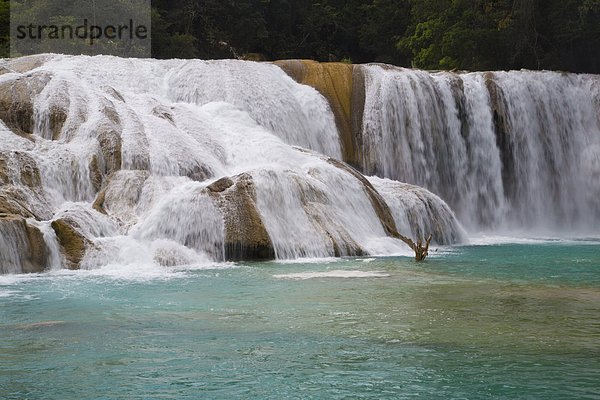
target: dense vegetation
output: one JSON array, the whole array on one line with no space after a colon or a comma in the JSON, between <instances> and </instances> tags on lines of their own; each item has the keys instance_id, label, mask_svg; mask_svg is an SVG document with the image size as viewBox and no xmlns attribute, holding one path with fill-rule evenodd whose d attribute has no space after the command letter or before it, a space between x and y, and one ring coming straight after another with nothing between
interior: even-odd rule
<instances>
[{"instance_id":1,"label":"dense vegetation","mask_svg":"<svg viewBox=\"0 0 600 400\"><path fill-rule=\"evenodd\" d=\"M324 61L382 62L428 69L458 69L477 70L522 68L563 70L600 73L600 0L153 0L153 55L157 58L220 58L243 57L253 59L309 58ZM0 51L8 52L8 0L0 0Z\"/></svg>"}]
</instances>

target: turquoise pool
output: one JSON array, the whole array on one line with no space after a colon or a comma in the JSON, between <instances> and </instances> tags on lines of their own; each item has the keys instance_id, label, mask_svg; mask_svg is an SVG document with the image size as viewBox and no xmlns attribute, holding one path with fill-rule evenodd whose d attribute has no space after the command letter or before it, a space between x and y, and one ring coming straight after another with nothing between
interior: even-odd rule
<instances>
[{"instance_id":1,"label":"turquoise pool","mask_svg":"<svg viewBox=\"0 0 600 400\"><path fill-rule=\"evenodd\" d=\"M596 241L547 241L518 244L469 246L438 250L426 263L416 264L408 257L326 260L312 262L214 265L180 269L109 267L99 271L57 272L41 275L0 277L0 399L355 399L600 399L600 244Z\"/></svg>"}]
</instances>

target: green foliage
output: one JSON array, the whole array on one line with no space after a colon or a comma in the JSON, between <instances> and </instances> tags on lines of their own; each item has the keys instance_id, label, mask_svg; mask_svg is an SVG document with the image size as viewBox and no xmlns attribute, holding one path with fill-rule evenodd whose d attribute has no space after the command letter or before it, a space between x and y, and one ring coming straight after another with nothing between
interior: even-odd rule
<instances>
[{"instance_id":1,"label":"green foliage","mask_svg":"<svg viewBox=\"0 0 600 400\"><path fill-rule=\"evenodd\" d=\"M600 73L600 0L152 0L152 55L157 58L244 58L272 60L294 58L306 58L324 61L382 62L433 70L444 69L483 70L528 68ZM79 15L70 0L15 0L17 4L27 4L19 12L25 13L52 12L58 22ZM7 56L9 47L9 0L0 0L0 56ZM129 13L136 12L127 8L130 0L114 0Z\"/></svg>"},{"instance_id":2,"label":"green foliage","mask_svg":"<svg viewBox=\"0 0 600 400\"><path fill-rule=\"evenodd\" d=\"M10 34L10 4L9 0L0 0L0 58L5 58L9 56L10 46L10 42L9 38Z\"/></svg>"},{"instance_id":3,"label":"green foliage","mask_svg":"<svg viewBox=\"0 0 600 400\"><path fill-rule=\"evenodd\" d=\"M404 37L398 41L398 47L411 53L414 66L427 69L468 69L472 70L524 68L535 69L558 69L576 71L600 72L600 0L411 0L411 24Z\"/></svg>"}]
</instances>

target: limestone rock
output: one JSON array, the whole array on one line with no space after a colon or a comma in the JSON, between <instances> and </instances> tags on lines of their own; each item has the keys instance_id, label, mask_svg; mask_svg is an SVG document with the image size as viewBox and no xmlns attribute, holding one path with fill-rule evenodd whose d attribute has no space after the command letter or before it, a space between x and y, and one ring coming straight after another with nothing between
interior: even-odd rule
<instances>
[{"instance_id":1,"label":"limestone rock","mask_svg":"<svg viewBox=\"0 0 600 400\"><path fill-rule=\"evenodd\" d=\"M516 190L514 182L515 167L514 152L512 148L512 142L510 138L510 132L512 132L509 121L506 101L502 88L496 83L493 72L488 72L484 74L485 84L490 96L490 103L493 113L494 130L496 135L496 142L502 158L502 175L505 192L511 199L514 195Z\"/></svg>"},{"instance_id":2,"label":"limestone rock","mask_svg":"<svg viewBox=\"0 0 600 400\"><path fill-rule=\"evenodd\" d=\"M97 129L97 140L99 145L100 153L92 156L90 163L90 179L95 190L100 191L106 177L120 170L122 166L122 140L121 136L122 130L120 118L112 102L107 100L102 112L104 117Z\"/></svg>"},{"instance_id":3,"label":"limestone rock","mask_svg":"<svg viewBox=\"0 0 600 400\"><path fill-rule=\"evenodd\" d=\"M19 73L25 73L37 68L41 66L46 62L53 56L49 55L31 55L33 56L28 56L10 59L6 59L6 64L2 66L8 71Z\"/></svg>"},{"instance_id":4,"label":"limestone rock","mask_svg":"<svg viewBox=\"0 0 600 400\"><path fill-rule=\"evenodd\" d=\"M98 194L93 204L93 208L100 213L108 215L125 225L131 226L137 223L136 207L141 200L142 192L147 181L150 175L149 171L136 171L122 170L110 175L104 187ZM145 199L149 201L152 199Z\"/></svg>"},{"instance_id":5,"label":"limestone rock","mask_svg":"<svg viewBox=\"0 0 600 400\"><path fill-rule=\"evenodd\" d=\"M321 93L328 101L335 117L341 140L343 157L344 161L354 166L359 166L362 159L360 141L362 130L362 119L365 99L364 76L360 66L344 63L320 63L309 60L288 60L274 62L291 77L299 83L311 86Z\"/></svg>"},{"instance_id":6,"label":"limestone rock","mask_svg":"<svg viewBox=\"0 0 600 400\"><path fill-rule=\"evenodd\" d=\"M34 115L33 102L36 96L40 93L51 78L50 74L39 72L35 72L28 76L6 81L0 83L0 118L6 125L10 129L18 135L27 137L33 133L34 129Z\"/></svg>"},{"instance_id":7,"label":"limestone rock","mask_svg":"<svg viewBox=\"0 0 600 400\"><path fill-rule=\"evenodd\" d=\"M232 178L224 178L217 181L207 188L208 193L213 199L223 214L225 225L225 259L234 261L245 260L268 260L274 258L274 251L272 242L262 220L256 205L256 199L255 188L250 174L242 174Z\"/></svg>"},{"instance_id":8,"label":"limestone rock","mask_svg":"<svg viewBox=\"0 0 600 400\"><path fill-rule=\"evenodd\" d=\"M26 218L34 218L37 220L49 220L52 216L51 207L42 190L36 189L32 189L26 186L9 184L0 186L0 213L12 214L19 215Z\"/></svg>"},{"instance_id":9,"label":"limestone rock","mask_svg":"<svg viewBox=\"0 0 600 400\"><path fill-rule=\"evenodd\" d=\"M4 152L0 152L0 183L7 184L21 184L33 189L41 187L41 178L39 169L35 160L28 154L24 152L14 151L6 151Z\"/></svg>"},{"instance_id":10,"label":"limestone rock","mask_svg":"<svg viewBox=\"0 0 600 400\"><path fill-rule=\"evenodd\" d=\"M209 179L213 176L213 172L211 171L209 167L201 164L195 164L185 167L180 165L180 176L186 176L192 180L197 182L201 182L205 181Z\"/></svg>"},{"instance_id":11,"label":"limestone rock","mask_svg":"<svg viewBox=\"0 0 600 400\"><path fill-rule=\"evenodd\" d=\"M51 225L55 232L63 254L67 261L67 267L72 270L76 270L80 268L81 262L86 254L87 248L91 246L91 241L84 236L76 222L67 218L62 218L53 221Z\"/></svg>"},{"instance_id":12,"label":"limestone rock","mask_svg":"<svg viewBox=\"0 0 600 400\"><path fill-rule=\"evenodd\" d=\"M44 239L42 232L36 227L28 223L26 219L18 215L4 214L0 214L0 246L3 250L0 253L0 273L38 273L44 271L47 267L47 261L49 257L49 251Z\"/></svg>"}]
</instances>

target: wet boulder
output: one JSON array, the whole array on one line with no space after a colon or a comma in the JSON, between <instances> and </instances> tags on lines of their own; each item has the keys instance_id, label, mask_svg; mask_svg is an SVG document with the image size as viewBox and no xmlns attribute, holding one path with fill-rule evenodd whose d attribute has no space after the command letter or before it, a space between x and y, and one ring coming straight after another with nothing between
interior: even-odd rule
<instances>
[{"instance_id":1,"label":"wet boulder","mask_svg":"<svg viewBox=\"0 0 600 400\"><path fill-rule=\"evenodd\" d=\"M0 247L2 250L0 253L0 273L4 274L11 273L38 273L43 271L47 268L47 264L49 257L49 250L44 239L42 232L35 226L27 222L27 220L19 215L5 214L0 214Z\"/></svg>"}]
</instances>

